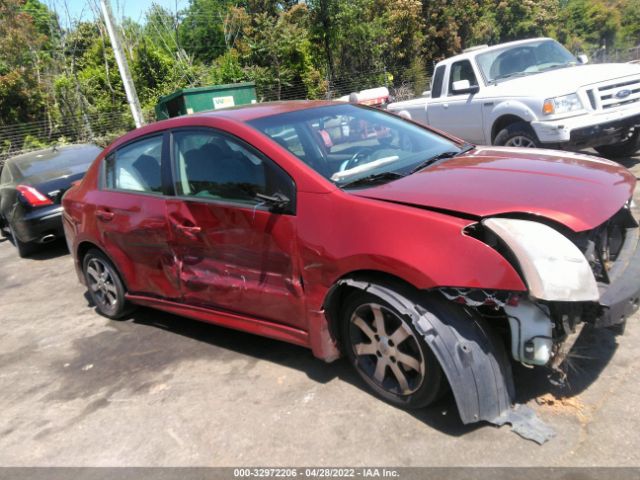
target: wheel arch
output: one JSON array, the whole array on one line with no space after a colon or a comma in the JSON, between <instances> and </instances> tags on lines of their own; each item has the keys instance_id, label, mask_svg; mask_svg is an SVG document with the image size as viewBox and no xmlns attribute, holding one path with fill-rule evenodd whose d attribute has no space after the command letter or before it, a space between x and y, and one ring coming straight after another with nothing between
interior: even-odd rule
<instances>
[{"instance_id":1,"label":"wheel arch","mask_svg":"<svg viewBox=\"0 0 640 480\"><path fill-rule=\"evenodd\" d=\"M495 139L500 131L512 124L521 122L528 123L526 120L517 115L509 113L510 114L505 114L497 118L494 122L491 129L491 135L490 139L492 144L494 144Z\"/></svg>"},{"instance_id":2,"label":"wheel arch","mask_svg":"<svg viewBox=\"0 0 640 480\"><path fill-rule=\"evenodd\" d=\"M86 255L91 249L95 249L101 253L111 262L115 269L117 274L125 289L125 292L129 290L126 279L122 274L122 271L118 265L118 264L108 252L95 243L87 240L84 240L79 243L76 249L76 257L80 270L83 271L84 259Z\"/></svg>"},{"instance_id":3,"label":"wheel arch","mask_svg":"<svg viewBox=\"0 0 640 480\"><path fill-rule=\"evenodd\" d=\"M329 330L330 335L337 345L341 346L340 330L339 326L340 318L340 308L351 293L363 290L359 285L364 283L379 285L390 289L417 294L420 290L416 287L406 280L390 273L378 270L357 270L345 274L338 279L334 283L329 289L322 304L322 308L325 314Z\"/></svg>"}]
</instances>

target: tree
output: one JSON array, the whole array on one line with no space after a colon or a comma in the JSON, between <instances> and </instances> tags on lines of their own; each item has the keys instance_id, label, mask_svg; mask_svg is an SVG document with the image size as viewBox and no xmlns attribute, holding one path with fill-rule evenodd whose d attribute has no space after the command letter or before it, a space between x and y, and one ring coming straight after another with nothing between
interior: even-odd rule
<instances>
[{"instance_id":1,"label":"tree","mask_svg":"<svg viewBox=\"0 0 640 480\"><path fill-rule=\"evenodd\" d=\"M38 118L37 114L43 106L44 96L39 84L42 78L38 68L38 52L46 42L46 37L38 31L31 15L24 11L24 2L17 0L0 0L0 125L32 121Z\"/></svg>"}]
</instances>

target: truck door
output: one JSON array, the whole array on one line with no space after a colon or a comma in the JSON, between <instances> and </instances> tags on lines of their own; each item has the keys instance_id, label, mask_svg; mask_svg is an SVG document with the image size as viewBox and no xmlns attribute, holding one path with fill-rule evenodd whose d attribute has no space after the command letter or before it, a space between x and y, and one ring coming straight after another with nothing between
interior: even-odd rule
<instances>
[{"instance_id":1,"label":"truck door","mask_svg":"<svg viewBox=\"0 0 640 480\"><path fill-rule=\"evenodd\" d=\"M477 77L469 60L461 60L452 64L449 70L446 92L438 101L428 104L427 113L429 125L450 133L470 142L478 144L487 144L484 134L482 112L482 101L474 99L475 93L460 92L453 90L453 83L462 80L467 80L472 88L480 86Z\"/></svg>"}]
</instances>

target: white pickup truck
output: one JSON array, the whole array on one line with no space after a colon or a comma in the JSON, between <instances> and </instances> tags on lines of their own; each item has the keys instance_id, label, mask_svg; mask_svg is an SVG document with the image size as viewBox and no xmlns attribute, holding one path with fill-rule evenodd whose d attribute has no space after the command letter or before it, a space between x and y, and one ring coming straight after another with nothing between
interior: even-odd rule
<instances>
[{"instance_id":1,"label":"white pickup truck","mask_svg":"<svg viewBox=\"0 0 640 480\"><path fill-rule=\"evenodd\" d=\"M573 149L593 147L603 156L616 157L631 155L640 148L640 65L628 64L587 64L586 56L575 57L560 44L550 38L537 38L491 46L476 47L436 64L430 90L421 98L389 104L386 108L392 112L450 133L472 143L510 146Z\"/></svg>"}]
</instances>

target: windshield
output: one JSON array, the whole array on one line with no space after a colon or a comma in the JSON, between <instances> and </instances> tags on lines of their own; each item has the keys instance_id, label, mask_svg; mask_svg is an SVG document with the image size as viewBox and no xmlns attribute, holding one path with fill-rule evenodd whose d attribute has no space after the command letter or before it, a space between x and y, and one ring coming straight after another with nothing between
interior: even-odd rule
<instances>
[{"instance_id":1,"label":"windshield","mask_svg":"<svg viewBox=\"0 0 640 480\"><path fill-rule=\"evenodd\" d=\"M452 141L393 115L377 110L345 104L303 110L257 119L249 122L254 127L266 134L323 176L339 186L344 186L366 177L387 174L407 175L427 159L449 152L454 154L460 151L460 147ZM391 180L394 175L387 175Z\"/></svg>"},{"instance_id":2,"label":"windshield","mask_svg":"<svg viewBox=\"0 0 640 480\"><path fill-rule=\"evenodd\" d=\"M489 83L508 78L529 75L556 68L560 68L578 64L577 59L559 43L553 40L545 39L524 44L516 45L490 51L476 55L477 63L485 79Z\"/></svg>"}]
</instances>

